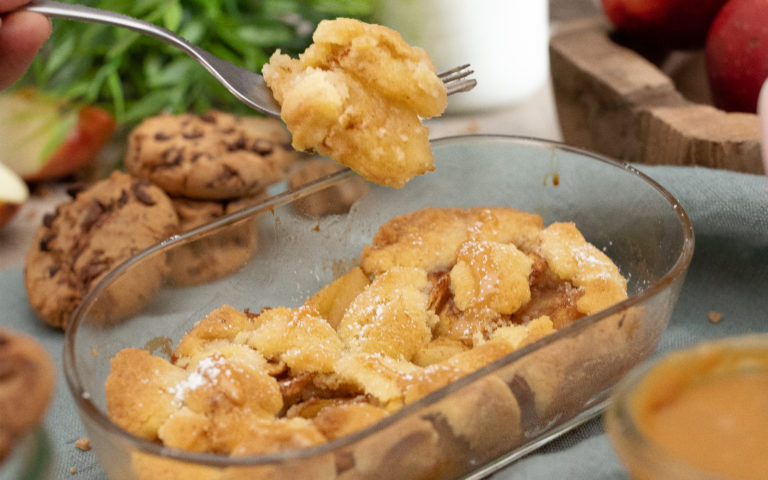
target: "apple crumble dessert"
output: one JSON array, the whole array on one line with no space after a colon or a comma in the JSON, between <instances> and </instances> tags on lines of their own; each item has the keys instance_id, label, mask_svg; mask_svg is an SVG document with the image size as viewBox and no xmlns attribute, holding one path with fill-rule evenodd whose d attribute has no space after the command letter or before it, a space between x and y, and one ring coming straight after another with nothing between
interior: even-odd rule
<instances>
[{"instance_id":1,"label":"apple crumble dessert","mask_svg":"<svg viewBox=\"0 0 768 480\"><path fill-rule=\"evenodd\" d=\"M615 264L600 250L586 241L573 223L554 223L544 228L541 217L505 207L471 208L428 208L392 219L379 228L371 244L363 249L359 264L294 308L278 306L255 313L222 306L197 323L178 343L169 360L140 349L126 348L113 357L105 391L109 415L116 424L135 435L181 450L237 456L300 448L337 439L383 419L400 408L584 316L627 298L626 281ZM471 449L490 451L498 447L501 436L520 433L520 409L509 385L497 377L480 380L462 393L469 405L462 409L443 407L444 424ZM377 467L361 449L349 452L350 458L336 458L332 474L351 468ZM419 438L419 448L429 449L430 429L413 419L409 426ZM367 452L384 460L384 452Z\"/></svg>"},{"instance_id":2,"label":"apple crumble dessert","mask_svg":"<svg viewBox=\"0 0 768 480\"><path fill-rule=\"evenodd\" d=\"M374 183L401 188L412 177L433 170L433 157L428 139L429 130L420 119L441 115L447 104L446 89L427 53L421 48L409 46L397 32L383 26L368 24L352 19L322 20L313 35L313 43L297 60L277 51L263 68L264 79L281 107L281 116L292 135L292 146L298 150L315 151L351 168Z\"/></svg>"}]
</instances>

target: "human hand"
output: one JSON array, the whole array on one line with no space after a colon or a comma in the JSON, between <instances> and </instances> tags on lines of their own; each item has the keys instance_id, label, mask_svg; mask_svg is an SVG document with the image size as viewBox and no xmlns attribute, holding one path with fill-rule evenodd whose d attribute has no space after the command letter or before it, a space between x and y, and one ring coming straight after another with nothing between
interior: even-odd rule
<instances>
[{"instance_id":1,"label":"human hand","mask_svg":"<svg viewBox=\"0 0 768 480\"><path fill-rule=\"evenodd\" d=\"M35 13L23 11L7 14L30 0L0 0L0 91L18 80L28 68L39 49L51 34L51 23L45 16Z\"/></svg>"}]
</instances>

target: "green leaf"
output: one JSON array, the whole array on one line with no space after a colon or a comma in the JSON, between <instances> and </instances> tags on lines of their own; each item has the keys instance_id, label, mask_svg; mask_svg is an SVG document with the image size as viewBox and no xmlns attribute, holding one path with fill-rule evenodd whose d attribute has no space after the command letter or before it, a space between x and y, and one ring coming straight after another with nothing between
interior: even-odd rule
<instances>
[{"instance_id":1,"label":"green leaf","mask_svg":"<svg viewBox=\"0 0 768 480\"><path fill-rule=\"evenodd\" d=\"M116 27L54 18L54 29L50 40L40 52L25 76L14 88L32 85L44 92L59 93L76 102L91 102L107 108L117 115L121 126L128 126L146 116L168 109L200 113L209 107L235 112L250 112L200 66L194 65L186 54L158 40ZM249 70L258 71L277 47L293 56L309 46L311 31L320 19L341 16L359 18L369 14L373 0L83 0L87 5L123 13L177 31L190 42Z\"/></svg>"},{"instance_id":2,"label":"green leaf","mask_svg":"<svg viewBox=\"0 0 768 480\"><path fill-rule=\"evenodd\" d=\"M167 105L166 101L172 89L159 89L152 92L140 100L133 103L126 111L122 122L129 124L137 122L148 116L156 114L164 109Z\"/></svg>"},{"instance_id":3,"label":"green leaf","mask_svg":"<svg viewBox=\"0 0 768 480\"><path fill-rule=\"evenodd\" d=\"M158 54L148 55L144 60L144 65L143 74L146 79L147 85L151 87L155 84L155 78L161 75L162 65L162 61Z\"/></svg>"},{"instance_id":4,"label":"green leaf","mask_svg":"<svg viewBox=\"0 0 768 480\"><path fill-rule=\"evenodd\" d=\"M127 51L131 46L141 38L141 34L130 31L123 31L118 37L116 43L111 46L109 50L104 55L109 58L113 58L121 55Z\"/></svg>"},{"instance_id":5,"label":"green leaf","mask_svg":"<svg viewBox=\"0 0 768 480\"><path fill-rule=\"evenodd\" d=\"M168 29L172 31L177 31L181 23L182 18L183 14L183 10L181 6L178 2L174 1L175 2L169 2L165 8L163 19L163 25Z\"/></svg>"},{"instance_id":6,"label":"green leaf","mask_svg":"<svg viewBox=\"0 0 768 480\"><path fill-rule=\"evenodd\" d=\"M317 10L329 16L339 16L362 17L366 17L372 13L371 1L357 0L313 0L312 2Z\"/></svg>"},{"instance_id":7,"label":"green leaf","mask_svg":"<svg viewBox=\"0 0 768 480\"><path fill-rule=\"evenodd\" d=\"M72 57L76 43L74 38L69 37L64 39L61 43L57 44L57 48L52 51L44 67L44 71L45 75L49 75L58 69Z\"/></svg>"},{"instance_id":8,"label":"green leaf","mask_svg":"<svg viewBox=\"0 0 768 480\"><path fill-rule=\"evenodd\" d=\"M218 57L231 62L237 65L241 65L240 57L230 50L227 45L221 44L217 44L212 46L208 49L212 54Z\"/></svg>"},{"instance_id":9,"label":"green leaf","mask_svg":"<svg viewBox=\"0 0 768 480\"><path fill-rule=\"evenodd\" d=\"M117 71L112 71L107 78L107 87L114 101L114 112L117 120L121 119L125 113L125 105L123 88L122 87L122 83Z\"/></svg>"},{"instance_id":10,"label":"green leaf","mask_svg":"<svg viewBox=\"0 0 768 480\"><path fill-rule=\"evenodd\" d=\"M68 89L64 89L58 92L61 96L65 98L76 99L83 98L86 94L88 90L89 85L86 83L76 83Z\"/></svg>"},{"instance_id":11,"label":"green leaf","mask_svg":"<svg viewBox=\"0 0 768 480\"><path fill-rule=\"evenodd\" d=\"M281 25L274 25L269 27L264 25L258 26L242 26L236 30L236 34L244 49L249 50L253 50L253 45L264 46L275 46L290 42L294 35L293 30Z\"/></svg>"},{"instance_id":12,"label":"green leaf","mask_svg":"<svg viewBox=\"0 0 768 480\"><path fill-rule=\"evenodd\" d=\"M181 36L191 43L196 44L200 42L204 35L206 30L203 22L196 20L192 19L182 26L179 31L179 35Z\"/></svg>"},{"instance_id":13,"label":"green leaf","mask_svg":"<svg viewBox=\"0 0 768 480\"><path fill-rule=\"evenodd\" d=\"M152 88L171 86L182 82L192 69L199 68L204 68L192 59L187 57L176 59L169 63L159 68L148 80L148 85Z\"/></svg>"}]
</instances>

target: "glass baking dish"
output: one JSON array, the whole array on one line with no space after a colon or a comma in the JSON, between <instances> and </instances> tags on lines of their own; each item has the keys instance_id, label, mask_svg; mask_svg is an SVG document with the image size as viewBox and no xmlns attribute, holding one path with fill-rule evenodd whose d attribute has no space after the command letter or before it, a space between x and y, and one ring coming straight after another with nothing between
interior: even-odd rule
<instances>
[{"instance_id":1,"label":"glass baking dish","mask_svg":"<svg viewBox=\"0 0 768 480\"><path fill-rule=\"evenodd\" d=\"M350 170L343 170L299 188L273 196L259 204L146 250L109 274L83 301L67 331L64 356L66 378L93 447L105 471L111 479L360 478L440 479L479 476L494 471L600 412L613 385L631 368L648 357L654 350L670 318L693 252L694 234L682 205L659 185L634 168L582 150L547 141L507 136L464 136L432 141L437 169L397 189L372 185L347 213L313 216L302 213L301 202L332 202L334 190L359 179ZM265 307L296 306L357 263L363 246L368 245L379 226L393 217L426 207L508 206L543 216L545 225L555 221L574 221L586 238L612 258L628 281L629 299L581 319L406 406L373 425L329 443L266 455L235 457L179 451L130 435L111 422L107 414L104 387L110 368L110 358L125 347L143 348L167 357L181 337L210 312L224 304L256 313Z\"/></svg>"}]
</instances>

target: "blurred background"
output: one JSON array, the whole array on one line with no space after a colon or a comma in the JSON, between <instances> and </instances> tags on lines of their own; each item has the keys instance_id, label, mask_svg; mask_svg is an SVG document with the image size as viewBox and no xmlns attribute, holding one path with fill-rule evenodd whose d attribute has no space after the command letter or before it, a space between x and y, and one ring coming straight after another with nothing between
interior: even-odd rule
<instances>
[{"instance_id":1,"label":"blurred background","mask_svg":"<svg viewBox=\"0 0 768 480\"><path fill-rule=\"evenodd\" d=\"M426 48L440 70L462 63L472 63L480 82L475 92L452 99L452 111L467 111L506 106L531 94L546 81L548 62L547 58L548 22L579 16L596 9L592 0L481 0L470 2L451 0L81 0L82 4L116 11L163 26L220 57L258 73L276 48L295 56L309 46L316 23L325 18L348 17L385 24L399 30L408 42ZM34 88L63 100L104 108L115 117L118 127L131 127L142 119L160 112L203 112L212 107L236 113L254 113L233 97L203 69L183 53L158 41L127 30L109 26L54 19L53 35L25 77L14 88Z\"/></svg>"}]
</instances>

